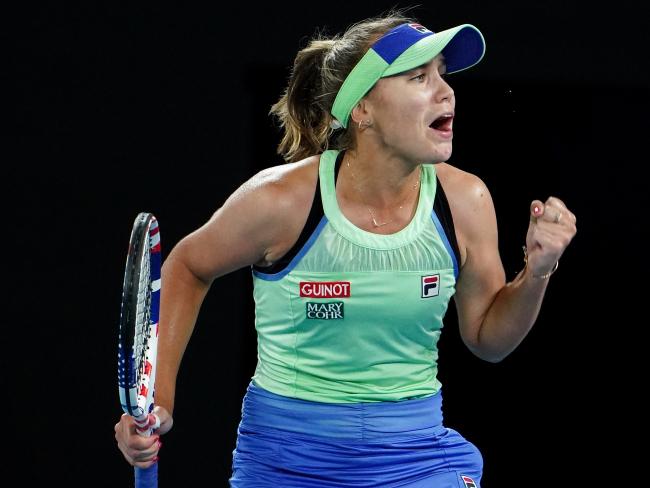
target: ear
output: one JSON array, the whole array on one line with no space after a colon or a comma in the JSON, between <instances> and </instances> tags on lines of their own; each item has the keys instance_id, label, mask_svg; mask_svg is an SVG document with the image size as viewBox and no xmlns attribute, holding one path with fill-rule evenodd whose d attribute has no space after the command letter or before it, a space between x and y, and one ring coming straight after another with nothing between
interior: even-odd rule
<instances>
[{"instance_id":1,"label":"ear","mask_svg":"<svg viewBox=\"0 0 650 488\"><path fill-rule=\"evenodd\" d=\"M364 96L357 104L352 110L350 116L350 120L354 123L358 125L360 121L372 120L372 113L371 105L368 100Z\"/></svg>"}]
</instances>

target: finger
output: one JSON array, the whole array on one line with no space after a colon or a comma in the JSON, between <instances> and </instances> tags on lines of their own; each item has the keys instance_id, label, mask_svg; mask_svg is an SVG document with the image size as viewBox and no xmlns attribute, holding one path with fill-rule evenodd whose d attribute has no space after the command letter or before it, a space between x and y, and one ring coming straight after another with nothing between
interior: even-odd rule
<instances>
[{"instance_id":1,"label":"finger","mask_svg":"<svg viewBox=\"0 0 650 488\"><path fill-rule=\"evenodd\" d=\"M169 412L163 407L157 406L153 409L153 414L157 416L160 422L160 425L157 429L157 433L164 434L170 431L173 425L173 419Z\"/></svg>"},{"instance_id":2,"label":"finger","mask_svg":"<svg viewBox=\"0 0 650 488\"><path fill-rule=\"evenodd\" d=\"M575 225L577 223L577 219L574 213L569 210L565 208L563 211L564 215L563 220L564 220L571 223Z\"/></svg>"},{"instance_id":3,"label":"finger","mask_svg":"<svg viewBox=\"0 0 650 488\"><path fill-rule=\"evenodd\" d=\"M125 444L126 440L130 436L134 434L129 427L128 422L123 415L119 422L115 424L114 429L115 435L114 433L115 438L119 445L121 444Z\"/></svg>"},{"instance_id":4,"label":"finger","mask_svg":"<svg viewBox=\"0 0 650 488\"><path fill-rule=\"evenodd\" d=\"M537 218L541 217L543 215L544 211L544 204L539 200L535 200L531 203L530 208L530 218L532 222L536 222Z\"/></svg>"},{"instance_id":5,"label":"finger","mask_svg":"<svg viewBox=\"0 0 650 488\"><path fill-rule=\"evenodd\" d=\"M134 450L129 450L129 455L136 461L147 461L157 455L159 451L162 444L157 437L155 441L148 447L144 449Z\"/></svg>"},{"instance_id":6,"label":"finger","mask_svg":"<svg viewBox=\"0 0 650 488\"><path fill-rule=\"evenodd\" d=\"M125 413L121 417L119 422L115 426L115 431L122 430L134 435L136 426L133 417Z\"/></svg>"},{"instance_id":7,"label":"finger","mask_svg":"<svg viewBox=\"0 0 650 488\"><path fill-rule=\"evenodd\" d=\"M153 449L157 449L158 444L160 443L160 437L155 434L147 437L139 435L136 435L129 439L129 442L128 442L130 449L140 452L147 452Z\"/></svg>"},{"instance_id":8,"label":"finger","mask_svg":"<svg viewBox=\"0 0 650 488\"><path fill-rule=\"evenodd\" d=\"M119 432L114 435L120 448L131 457L136 457L136 453L150 450L158 445L160 436L157 433L150 436L145 436L134 433L127 433Z\"/></svg>"},{"instance_id":9,"label":"finger","mask_svg":"<svg viewBox=\"0 0 650 488\"><path fill-rule=\"evenodd\" d=\"M157 462L158 462L159 458L157 455L150 460L132 463L133 466L143 469L146 469L150 467Z\"/></svg>"},{"instance_id":10,"label":"finger","mask_svg":"<svg viewBox=\"0 0 650 488\"><path fill-rule=\"evenodd\" d=\"M543 207L543 212L539 219L544 221L556 224L560 224L565 217L566 216L562 209L552 204L545 204Z\"/></svg>"},{"instance_id":11,"label":"finger","mask_svg":"<svg viewBox=\"0 0 650 488\"><path fill-rule=\"evenodd\" d=\"M561 221L568 221L574 224L577 222L577 218L568 208L564 202L560 199L556 197L551 196L546 200L545 206L549 206L559 210L562 214Z\"/></svg>"},{"instance_id":12,"label":"finger","mask_svg":"<svg viewBox=\"0 0 650 488\"><path fill-rule=\"evenodd\" d=\"M123 452L124 457L128 463L132 466L140 468L147 468L153 464L158 461L159 457L158 455L152 456L146 459L135 459L125 452Z\"/></svg>"},{"instance_id":13,"label":"finger","mask_svg":"<svg viewBox=\"0 0 650 488\"><path fill-rule=\"evenodd\" d=\"M159 428L161 424L160 417L153 413L149 414L148 418L149 422L149 427L153 430L155 430Z\"/></svg>"},{"instance_id":14,"label":"finger","mask_svg":"<svg viewBox=\"0 0 650 488\"><path fill-rule=\"evenodd\" d=\"M157 456L159 451L162 444L157 436L154 441L151 445L145 446L131 444L123 451L126 456L135 462L147 462L151 460L154 456ZM151 438L147 438L148 440Z\"/></svg>"},{"instance_id":15,"label":"finger","mask_svg":"<svg viewBox=\"0 0 650 488\"><path fill-rule=\"evenodd\" d=\"M568 209L567 208L564 202L560 199L554 196L549 196L544 204L552 206L564 211Z\"/></svg>"},{"instance_id":16,"label":"finger","mask_svg":"<svg viewBox=\"0 0 650 488\"><path fill-rule=\"evenodd\" d=\"M137 461L133 461L132 465L139 468L144 468L144 469L148 468L160 460L158 455L154 456L149 459Z\"/></svg>"}]
</instances>

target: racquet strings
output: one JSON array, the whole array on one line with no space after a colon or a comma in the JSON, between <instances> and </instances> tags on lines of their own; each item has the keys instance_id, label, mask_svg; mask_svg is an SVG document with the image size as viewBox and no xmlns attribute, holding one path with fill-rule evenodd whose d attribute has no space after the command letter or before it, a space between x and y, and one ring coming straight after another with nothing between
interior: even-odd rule
<instances>
[{"instance_id":1,"label":"racquet strings","mask_svg":"<svg viewBox=\"0 0 650 488\"><path fill-rule=\"evenodd\" d=\"M148 233L145 237L146 244L142 248L143 255L140 258L140 262L137 304L136 309L136 317L134 335L134 354L136 371L136 383L138 390L138 394L146 399L149 385L142 382L144 374L150 375L147 351L151 329L151 305L152 295L150 281L150 252L149 237Z\"/></svg>"}]
</instances>

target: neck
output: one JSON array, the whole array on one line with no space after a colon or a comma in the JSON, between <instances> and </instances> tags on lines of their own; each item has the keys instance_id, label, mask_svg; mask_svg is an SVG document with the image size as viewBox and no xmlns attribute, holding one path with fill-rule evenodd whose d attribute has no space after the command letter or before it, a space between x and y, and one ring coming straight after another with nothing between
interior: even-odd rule
<instances>
[{"instance_id":1,"label":"neck","mask_svg":"<svg viewBox=\"0 0 650 488\"><path fill-rule=\"evenodd\" d=\"M397 204L401 204L418 192L420 172L420 165L407 162L393 155L361 148L347 151L344 156L341 169L345 183L345 194L348 199L365 203L377 209L392 208Z\"/></svg>"}]
</instances>

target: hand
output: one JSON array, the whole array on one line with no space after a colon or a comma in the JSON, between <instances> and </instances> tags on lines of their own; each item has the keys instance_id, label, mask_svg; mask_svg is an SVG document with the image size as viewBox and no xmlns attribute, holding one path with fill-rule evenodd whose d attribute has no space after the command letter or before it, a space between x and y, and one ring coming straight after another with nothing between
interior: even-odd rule
<instances>
[{"instance_id":1,"label":"hand","mask_svg":"<svg viewBox=\"0 0 650 488\"><path fill-rule=\"evenodd\" d=\"M530 211L530 222L526 238L527 256L527 267L533 276L541 276L550 272L554 267L576 233L576 217L561 200L555 197L549 197L545 203L535 199L531 204Z\"/></svg>"},{"instance_id":2,"label":"hand","mask_svg":"<svg viewBox=\"0 0 650 488\"><path fill-rule=\"evenodd\" d=\"M173 419L167 410L162 407L156 406L153 411L149 416L149 424L152 428L159 420L160 426L154 431L150 437L143 437L137 433L134 419L126 413L122 415L119 421L114 428L116 441L120 450L129 464L136 467L143 468L147 468L154 464L158 459L158 455L161 445L160 436L168 432L171 428L173 424Z\"/></svg>"}]
</instances>

